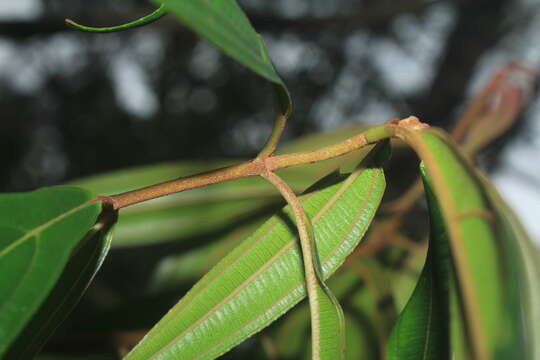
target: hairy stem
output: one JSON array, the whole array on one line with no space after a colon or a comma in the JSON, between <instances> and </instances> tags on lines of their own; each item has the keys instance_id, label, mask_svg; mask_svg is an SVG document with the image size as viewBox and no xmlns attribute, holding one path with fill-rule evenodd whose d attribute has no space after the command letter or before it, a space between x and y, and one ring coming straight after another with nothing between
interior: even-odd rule
<instances>
[{"instance_id":1,"label":"hairy stem","mask_svg":"<svg viewBox=\"0 0 540 360\"><path fill-rule=\"evenodd\" d=\"M264 167L261 161L252 161L226 167L194 175L172 180L142 188L107 197L116 210L124 207L160 197L199 187L223 182L249 176L259 175Z\"/></svg>"},{"instance_id":2,"label":"hairy stem","mask_svg":"<svg viewBox=\"0 0 540 360\"><path fill-rule=\"evenodd\" d=\"M111 202L114 209L118 209L163 196L195 188L250 176L261 175L266 172L286 168L291 166L302 165L322 161L340 156L363 147L394 136L396 126L414 127L421 123L414 117L399 121L395 120L386 124L369 129L362 133L340 142L311 152L301 152L263 158L256 158L251 161L187 177L184 177L131 191L106 197L102 197L103 201Z\"/></svg>"},{"instance_id":3,"label":"hairy stem","mask_svg":"<svg viewBox=\"0 0 540 360\"><path fill-rule=\"evenodd\" d=\"M304 265L305 277L307 291L309 302L311 318L312 340L312 359L317 360L322 359L322 353L330 353L333 359L338 360L343 358L344 352L344 320L342 310L337 300L325 284L322 277L322 272L314 239L313 229L310 221L302 207L301 203L291 188L277 175L269 170L260 175L267 180L278 189L291 208L295 217L300 240ZM331 324L333 328L323 327L320 317L321 312L321 306L323 302L329 303L333 309L335 321ZM337 339L336 343L331 344L321 343L321 333L325 333L325 339L328 335L328 332L332 332L332 338Z\"/></svg>"}]
</instances>

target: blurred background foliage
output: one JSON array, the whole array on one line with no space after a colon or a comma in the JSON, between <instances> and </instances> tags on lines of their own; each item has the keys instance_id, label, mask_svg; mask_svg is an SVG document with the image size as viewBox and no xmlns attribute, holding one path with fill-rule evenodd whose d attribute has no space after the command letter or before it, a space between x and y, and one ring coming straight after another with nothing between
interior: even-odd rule
<instances>
[{"instance_id":1,"label":"blurred background foliage","mask_svg":"<svg viewBox=\"0 0 540 360\"><path fill-rule=\"evenodd\" d=\"M270 132L273 118L271 95L266 83L178 24L172 15L144 28L108 35L79 33L63 25L66 17L94 27L124 23L149 12L153 8L144 0L102 1L20 0L0 3L0 156L0 191L23 191L112 170L167 161L242 158L254 156ZM433 125L449 129L472 96L498 68L513 60L534 66L540 63L540 0L487 0L465 1L435 0L274 0L240 0L255 28L263 35L276 66L292 94L295 109L284 136L284 142L303 135L356 123L375 124L412 114ZM150 326L186 289L178 289L158 299L141 295L141 284L147 284L158 258L171 249L150 252L141 247L113 251L96 283L50 347L63 348L86 341L88 346L108 346L99 335L102 329L141 329L141 318L130 326L130 308L147 309L145 326ZM540 211L540 168L536 165L540 146L540 101L534 100L509 132L479 155L480 165L493 173L497 184L514 199L534 238L540 239L540 226L533 216ZM415 177L416 167L411 154L397 152L390 170L390 197L401 192ZM84 331L98 334L65 341L62 336L77 334L80 322L86 324Z\"/></svg>"}]
</instances>

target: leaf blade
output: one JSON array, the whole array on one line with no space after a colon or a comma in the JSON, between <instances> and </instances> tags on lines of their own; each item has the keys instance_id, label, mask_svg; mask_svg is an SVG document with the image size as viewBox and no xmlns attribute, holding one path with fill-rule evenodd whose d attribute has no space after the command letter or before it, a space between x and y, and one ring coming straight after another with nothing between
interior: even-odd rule
<instances>
[{"instance_id":1,"label":"leaf blade","mask_svg":"<svg viewBox=\"0 0 540 360\"><path fill-rule=\"evenodd\" d=\"M6 274L19 272L20 277L1 277L0 282L0 336L3 340L0 344L0 354L4 353L9 345L30 319L55 283L69 257L71 251L94 223L100 210L101 204L90 201L94 198L91 193L75 187L54 187L41 189L30 193L0 195L0 272Z\"/></svg>"},{"instance_id":2,"label":"leaf blade","mask_svg":"<svg viewBox=\"0 0 540 360\"><path fill-rule=\"evenodd\" d=\"M449 329L448 325L449 307L448 288L449 264L449 257L447 239L442 218L425 172L421 172L424 176L426 194L430 212L430 237L428 253L424 267L412 295L400 316L390 336L387 346L388 359L448 359L450 355L449 346Z\"/></svg>"},{"instance_id":3,"label":"leaf blade","mask_svg":"<svg viewBox=\"0 0 540 360\"><path fill-rule=\"evenodd\" d=\"M263 328L303 298L305 291L300 250L295 240L296 232L290 225L290 215L281 214L268 221L251 237L234 250L196 285L153 329L126 358L130 360L147 359L154 357L167 358L181 357L185 359L211 359L223 353L247 337ZM378 157L371 166L368 161L344 181L303 196L303 206L313 220L324 277L328 277L343 261L345 257L357 244L374 214L384 190L384 179ZM332 221L341 217L344 225L336 227ZM356 210L342 211L343 207ZM209 330L213 336L205 335ZM271 291L261 290L270 287Z\"/></svg>"},{"instance_id":4,"label":"leaf blade","mask_svg":"<svg viewBox=\"0 0 540 360\"><path fill-rule=\"evenodd\" d=\"M112 239L112 229L117 219L117 211L105 206L95 224L80 242L71 255L60 277L53 288L32 318L5 354L7 358L20 359L29 358L37 354L49 338L77 304L102 264L110 248Z\"/></svg>"},{"instance_id":5,"label":"leaf blade","mask_svg":"<svg viewBox=\"0 0 540 360\"><path fill-rule=\"evenodd\" d=\"M427 173L432 181L434 193L444 221L445 230L448 234L455 279L451 287L451 303L455 303L454 299L458 299L460 312L454 321L460 323L462 327L460 335L459 327L452 325L452 350L458 353L468 352L475 359L505 359L511 357L526 358L527 349L534 348L534 341L524 334L524 329L530 329L539 326L523 315L522 308L532 312L526 287L519 285L538 281L538 275L531 271L526 278L522 266L524 261L523 252L515 251L517 241L501 231L501 215L481 178L448 137L441 132L433 129L418 133L399 128L398 134L416 150L423 162ZM456 311L456 307L452 305L451 310ZM467 349L461 348L464 343Z\"/></svg>"}]
</instances>

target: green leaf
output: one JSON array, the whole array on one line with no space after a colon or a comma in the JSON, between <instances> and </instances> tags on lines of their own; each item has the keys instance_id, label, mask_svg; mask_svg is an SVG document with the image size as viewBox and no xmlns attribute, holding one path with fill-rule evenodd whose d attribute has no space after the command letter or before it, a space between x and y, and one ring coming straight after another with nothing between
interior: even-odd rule
<instances>
[{"instance_id":1,"label":"green leaf","mask_svg":"<svg viewBox=\"0 0 540 360\"><path fill-rule=\"evenodd\" d=\"M540 358L540 316L540 259L538 251L515 215L487 179L483 178L483 182L487 190L487 197L495 212L501 235L506 240L504 244L504 250L508 257L511 264L508 269L510 273L509 277L513 280L510 284L509 300L513 309L515 318L521 315L514 312L522 310L525 328L523 341L525 348L525 359L536 359Z\"/></svg>"},{"instance_id":2,"label":"green leaf","mask_svg":"<svg viewBox=\"0 0 540 360\"><path fill-rule=\"evenodd\" d=\"M94 197L90 192L75 187L61 186L41 189L30 193L9 193L0 195L0 273L5 275L0 277L0 356L4 354L8 347L28 322L55 284L66 264L72 251L79 242L95 223L102 204L92 201Z\"/></svg>"},{"instance_id":3,"label":"green leaf","mask_svg":"<svg viewBox=\"0 0 540 360\"><path fill-rule=\"evenodd\" d=\"M6 359L20 359L29 358L38 353L41 348L79 301L102 264L110 248L112 237L111 230L117 218L117 211L105 206L96 222L74 250L60 277L55 286L28 324L20 334L6 354Z\"/></svg>"},{"instance_id":4,"label":"green leaf","mask_svg":"<svg viewBox=\"0 0 540 360\"><path fill-rule=\"evenodd\" d=\"M413 146L423 161L438 206L440 210L448 240L454 273L449 276L456 281L450 284L451 302L459 305L460 317L452 319L454 324L461 324L462 329L451 324L452 332L451 346L453 351L461 352L462 343L467 347L463 350L476 359L535 359L538 354L538 309L538 273L534 269L536 260L530 257L525 249L531 247L530 241L524 236L516 220L505 220L508 215L494 199L494 190L488 188L482 179L446 136L435 130L424 131L420 134L403 130L402 137Z\"/></svg>"},{"instance_id":5,"label":"green leaf","mask_svg":"<svg viewBox=\"0 0 540 360\"><path fill-rule=\"evenodd\" d=\"M147 335L125 358L131 360L147 359L157 356L163 359L212 359L222 354L248 337L265 327L305 297L304 274L299 245L296 239L296 231L289 211L286 207L284 212L275 215L218 264L189 291L186 295ZM379 153L365 160L359 168L345 179L319 190L311 192L301 197L305 211L312 219L324 277L328 278L343 262L345 258L356 246L365 232L380 202L385 186L381 165L383 155Z\"/></svg>"},{"instance_id":6,"label":"green leaf","mask_svg":"<svg viewBox=\"0 0 540 360\"><path fill-rule=\"evenodd\" d=\"M199 279L213 267L223 258L261 225L271 214L254 219L252 222L239 226L212 239L211 243L182 253L178 255L172 255L164 257L156 267L149 284L148 292L154 294L181 289L184 284L192 284Z\"/></svg>"},{"instance_id":7,"label":"green leaf","mask_svg":"<svg viewBox=\"0 0 540 360\"><path fill-rule=\"evenodd\" d=\"M441 359L450 359L448 316L449 316L448 279L450 275L448 245L443 223L440 213L428 184L425 184L430 209L431 231L429 248L425 265L412 295L400 316L391 334L387 344L387 358L392 360Z\"/></svg>"},{"instance_id":8,"label":"green leaf","mask_svg":"<svg viewBox=\"0 0 540 360\"><path fill-rule=\"evenodd\" d=\"M167 11L177 16L184 24L219 48L225 53L264 78L276 85L277 96L278 110L283 114L289 117L292 107L290 96L283 82L275 70L262 39L255 31L244 13L235 0L200 0L196 1L174 0L151 0L157 5L165 5Z\"/></svg>"}]
</instances>

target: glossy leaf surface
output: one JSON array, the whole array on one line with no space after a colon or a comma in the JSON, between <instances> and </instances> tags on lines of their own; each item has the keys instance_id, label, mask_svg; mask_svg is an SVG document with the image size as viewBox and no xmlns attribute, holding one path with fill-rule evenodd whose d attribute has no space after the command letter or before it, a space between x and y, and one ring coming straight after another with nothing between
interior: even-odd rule
<instances>
[{"instance_id":1,"label":"glossy leaf surface","mask_svg":"<svg viewBox=\"0 0 540 360\"><path fill-rule=\"evenodd\" d=\"M58 281L44 302L7 352L6 359L22 359L29 358L38 353L41 348L79 301L102 264L110 248L112 237L111 230L117 218L117 212L105 206L103 210L95 223L73 251Z\"/></svg>"},{"instance_id":2,"label":"glossy leaf surface","mask_svg":"<svg viewBox=\"0 0 540 360\"><path fill-rule=\"evenodd\" d=\"M434 195L441 213L448 240L456 282L454 295L459 302L460 316L452 321L462 324L462 329L453 330L452 349L461 353L459 349L464 339L467 348L465 352L475 359L506 359L510 358L531 359L536 352L537 341L534 337L538 325L533 321L534 317L527 317L523 315L537 313L532 304L538 299L536 290L539 279L532 271L527 272L523 265L530 261L524 256L523 245L530 244L526 238L518 236L517 223L505 222L499 209L479 175L460 154L446 136L434 130L425 131L420 134L403 130L402 136L417 152L424 163L425 171L431 182Z\"/></svg>"},{"instance_id":3,"label":"glossy leaf surface","mask_svg":"<svg viewBox=\"0 0 540 360\"><path fill-rule=\"evenodd\" d=\"M272 322L305 296L304 273L299 246L289 210L274 216L227 256L190 290L186 296L154 327L125 359L171 359L175 358L190 359L213 359ZM300 197L304 207L313 222L319 254L325 279L332 274L359 242L371 220L380 201L384 188L384 179L381 167L381 153L364 162L361 167L345 179L333 180L331 185Z\"/></svg>"},{"instance_id":4,"label":"glossy leaf surface","mask_svg":"<svg viewBox=\"0 0 540 360\"><path fill-rule=\"evenodd\" d=\"M0 273L5 275L0 276L0 355L4 354L8 347L28 322L54 286L69 259L71 252L95 223L101 208L101 204L92 202L94 195L80 188L64 186L47 188L27 193L10 193L0 195Z\"/></svg>"}]
</instances>

